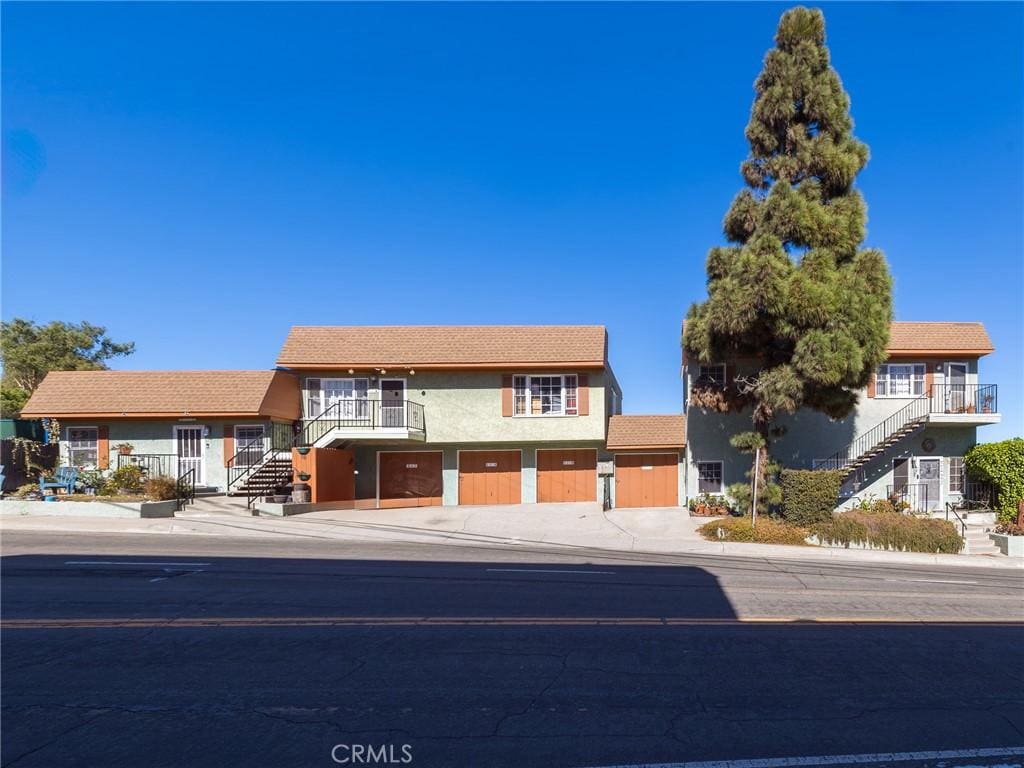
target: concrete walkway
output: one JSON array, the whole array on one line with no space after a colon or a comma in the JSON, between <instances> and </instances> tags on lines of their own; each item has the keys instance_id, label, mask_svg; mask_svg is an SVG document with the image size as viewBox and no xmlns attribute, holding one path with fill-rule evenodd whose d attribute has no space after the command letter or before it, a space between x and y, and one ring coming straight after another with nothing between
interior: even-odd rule
<instances>
[{"instance_id":1,"label":"concrete walkway","mask_svg":"<svg viewBox=\"0 0 1024 768\"><path fill-rule=\"evenodd\" d=\"M720 555L812 561L924 564L952 566L1024 568L1023 560L1001 556L939 555L818 547L806 547L705 541L696 531L709 518L691 518L684 508L617 509L605 512L595 503L435 507L382 510L323 510L286 518L252 516L243 503L220 499L208 504L200 502L171 519L147 520L95 519L55 517L13 517L0 514L0 531L29 530L76 531L95 533L197 534L252 537L291 537L356 541L399 542L513 546L523 545L639 553Z\"/></svg>"}]
</instances>

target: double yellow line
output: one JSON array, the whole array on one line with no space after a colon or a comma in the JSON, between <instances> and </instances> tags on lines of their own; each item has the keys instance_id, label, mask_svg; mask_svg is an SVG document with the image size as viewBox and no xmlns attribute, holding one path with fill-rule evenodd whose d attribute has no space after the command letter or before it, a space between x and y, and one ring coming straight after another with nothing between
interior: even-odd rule
<instances>
[{"instance_id":1,"label":"double yellow line","mask_svg":"<svg viewBox=\"0 0 1024 768\"><path fill-rule=\"evenodd\" d=\"M828 617L824 618L778 617L714 618L686 617L462 617L416 616L388 617L338 616L295 617L281 616L253 617L204 617L165 618L38 618L8 619L0 622L0 630L69 629L247 628L264 627L441 627L448 626L481 627L722 627L775 625L802 626L930 626L1011 627L1024 628L1024 621L982 620L954 617L934 619L919 619L903 617Z\"/></svg>"}]
</instances>

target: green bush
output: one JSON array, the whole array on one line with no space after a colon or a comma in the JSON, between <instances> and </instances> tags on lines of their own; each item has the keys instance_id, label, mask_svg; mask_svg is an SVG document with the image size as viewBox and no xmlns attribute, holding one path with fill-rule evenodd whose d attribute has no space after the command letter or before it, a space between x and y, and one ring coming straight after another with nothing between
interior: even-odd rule
<instances>
[{"instance_id":1,"label":"green bush","mask_svg":"<svg viewBox=\"0 0 1024 768\"><path fill-rule=\"evenodd\" d=\"M98 493L105 496L115 495L122 492L134 493L142 491L144 480L144 473L141 467L133 464L129 464L118 468L111 473Z\"/></svg>"},{"instance_id":2,"label":"green bush","mask_svg":"<svg viewBox=\"0 0 1024 768\"><path fill-rule=\"evenodd\" d=\"M867 544L891 550L932 553L959 553L963 547L963 541L954 525L949 521L926 518L920 518L881 508L877 510L853 509L834 516L831 521L817 523L811 527L811 532L823 542L834 545Z\"/></svg>"},{"instance_id":3,"label":"green bush","mask_svg":"<svg viewBox=\"0 0 1024 768\"><path fill-rule=\"evenodd\" d=\"M177 498L177 483L175 479L167 476L158 476L147 479L144 484L144 491L147 497L154 500L171 500Z\"/></svg>"},{"instance_id":4,"label":"green bush","mask_svg":"<svg viewBox=\"0 0 1024 768\"><path fill-rule=\"evenodd\" d=\"M786 469L781 472L782 502L782 514L787 521L797 525L807 526L830 520L837 503L843 479L843 473L835 470L800 470Z\"/></svg>"},{"instance_id":5,"label":"green bush","mask_svg":"<svg viewBox=\"0 0 1024 768\"><path fill-rule=\"evenodd\" d=\"M726 518L709 522L698 529L703 537L711 541L721 540L735 542L742 542L795 545L804 545L809 532L804 528L788 524L784 521L768 517L759 517L754 527L750 516ZM719 536L719 530L723 535Z\"/></svg>"},{"instance_id":6,"label":"green bush","mask_svg":"<svg viewBox=\"0 0 1024 768\"><path fill-rule=\"evenodd\" d=\"M995 507L1000 521L1010 521L1016 518L1018 504L1024 497L1024 439L1019 437L999 442L976 445L965 454L964 462L968 475L974 480L994 484L997 496Z\"/></svg>"}]
</instances>

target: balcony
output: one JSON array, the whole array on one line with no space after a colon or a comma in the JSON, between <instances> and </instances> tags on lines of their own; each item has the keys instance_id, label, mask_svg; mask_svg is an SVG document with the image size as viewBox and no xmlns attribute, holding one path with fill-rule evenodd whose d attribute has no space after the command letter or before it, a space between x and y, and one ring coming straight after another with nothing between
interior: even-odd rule
<instances>
[{"instance_id":1,"label":"balcony","mask_svg":"<svg viewBox=\"0 0 1024 768\"><path fill-rule=\"evenodd\" d=\"M998 424L1001 418L998 409L998 393L996 384L941 384L932 386L927 422L931 424L966 425Z\"/></svg>"},{"instance_id":2,"label":"balcony","mask_svg":"<svg viewBox=\"0 0 1024 768\"><path fill-rule=\"evenodd\" d=\"M339 442L355 440L425 440L425 418L423 405L412 401L390 400L343 400L332 404L315 418L303 420L295 442L296 446L329 447Z\"/></svg>"}]
</instances>

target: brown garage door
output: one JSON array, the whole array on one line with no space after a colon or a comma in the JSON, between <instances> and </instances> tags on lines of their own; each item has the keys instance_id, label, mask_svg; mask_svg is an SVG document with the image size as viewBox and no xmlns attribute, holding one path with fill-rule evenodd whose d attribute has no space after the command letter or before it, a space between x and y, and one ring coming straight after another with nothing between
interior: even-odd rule
<instances>
[{"instance_id":1,"label":"brown garage door","mask_svg":"<svg viewBox=\"0 0 1024 768\"><path fill-rule=\"evenodd\" d=\"M615 507L669 507L678 505L678 459L676 454L617 454L615 460Z\"/></svg>"},{"instance_id":2,"label":"brown garage door","mask_svg":"<svg viewBox=\"0 0 1024 768\"><path fill-rule=\"evenodd\" d=\"M521 453L518 449L504 451L460 451L459 456L459 503L469 505L480 504L518 504L521 500Z\"/></svg>"},{"instance_id":3,"label":"brown garage door","mask_svg":"<svg viewBox=\"0 0 1024 768\"><path fill-rule=\"evenodd\" d=\"M596 501L596 471L597 453L595 449L583 449L549 450L537 450L537 502Z\"/></svg>"},{"instance_id":4,"label":"brown garage door","mask_svg":"<svg viewBox=\"0 0 1024 768\"><path fill-rule=\"evenodd\" d=\"M442 501L442 454L438 452L381 452L379 456L379 507L384 508L440 505Z\"/></svg>"}]
</instances>

